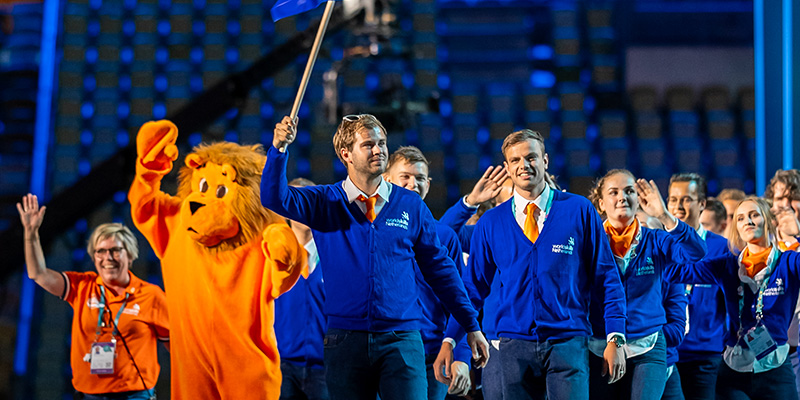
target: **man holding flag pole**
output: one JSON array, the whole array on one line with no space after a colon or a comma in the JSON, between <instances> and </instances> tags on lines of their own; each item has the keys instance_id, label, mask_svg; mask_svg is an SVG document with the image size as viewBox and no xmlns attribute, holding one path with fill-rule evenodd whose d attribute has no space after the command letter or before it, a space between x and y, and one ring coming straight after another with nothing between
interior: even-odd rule
<instances>
[{"instance_id":1,"label":"man holding flag pole","mask_svg":"<svg viewBox=\"0 0 800 400\"><path fill-rule=\"evenodd\" d=\"M296 114L303 96L333 2L329 0L291 115L284 118L276 127L262 178L262 204L285 217L309 225L317 243L326 291L325 311L329 327L324 343L326 378L331 399L353 400L357 399L374 400L378 393L383 400L428 398L424 353L419 328L421 310L417 302L418 286L415 280L415 261L427 282L468 334L468 341L479 367L488 359L488 344L480 331L476 312L470 303L455 265L439 241L432 215L416 193L388 184L382 177L387 161L386 130L373 115L345 116L333 139L337 155L347 168L348 178L338 184L299 188L288 187L286 176L287 147L296 137Z\"/></svg>"},{"instance_id":2,"label":"man holding flag pole","mask_svg":"<svg viewBox=\"0 0 800 400\"><path fill-rule=\"evenodd\" d=\"M324 340L324 359L329 392L332 400L374 400L377 393L383 400L428 398L424 352L419 327L422 310L417 301L419 288L415 278L415 261L426 281L456 320L468 333L468 340L477 366L482 367L488 358L488 344L479 329L477 313L470 303L455 265L438 239L433 216L417 194L386 182L382 177L387 162L386 131L377 119L371 115L345 116L334 137L334 147L340 159L347 167L348 178L336 184L300 188L288 187L286 175L287 153L279 150L292 142L296 135L296 123L287 116L276 127L262 176L261 191L263 205L276 213L309 226L317 243L326 294L324 310L328 318L328 331Z\"/></svg>"},{"instance_id":3,"label":"man holding flag pole","mask_svg":"<svg viewBox=\"0 0 800 400\"><path fill-rule=\"evenodd\" d=\"M417 301L418 285L415 279L415 263L435 293L468 333L468 340L477 365L482 367L488 358L488 343L480 331L475 310L469 300L455 265L438 239L433 216L416 193L387 183L383 178L388 156L385 128L373 115L345 116L333 139L335 151L348 170L348 179L336 184L297 188L288 186L286 174L287 148L296 137L297 114L335 1L328 1L291 114L276 125L272 145L268 148L261 186L262 204L285 217L310 226L317 245L326 295L324 310L328 320L328 331L324 340L324 361L329 392L332 400L375 400L377 394L384 400L428 398L424 351L419 329L422 311ZM281 0L273 10L273 17L287 16L287 6L295 13L310 9L321 1Z\"/></svg>"}]
</instances>

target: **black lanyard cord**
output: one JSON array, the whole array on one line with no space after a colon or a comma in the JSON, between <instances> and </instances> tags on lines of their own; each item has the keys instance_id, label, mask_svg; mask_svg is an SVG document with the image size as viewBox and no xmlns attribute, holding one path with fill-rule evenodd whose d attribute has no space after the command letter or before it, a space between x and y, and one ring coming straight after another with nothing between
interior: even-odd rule
<instances>
[{"instance_id":1,"label":"black lanyard cord","mask_svg":"<svg viewBox=\"0 0 800 400\"><path fill-rule=\"evenodd\" d=\"M110 321L112 325L112 329L117 332L125 348L128 353L133 364L141 381L145 391L149 391L141 373L129 348L123 334L118 328L114 320L109 307L105 307L106 311L108 311ZM153 389L153 393L150 398L155 400L155 386Z\"/></svg>"}]
</instances>

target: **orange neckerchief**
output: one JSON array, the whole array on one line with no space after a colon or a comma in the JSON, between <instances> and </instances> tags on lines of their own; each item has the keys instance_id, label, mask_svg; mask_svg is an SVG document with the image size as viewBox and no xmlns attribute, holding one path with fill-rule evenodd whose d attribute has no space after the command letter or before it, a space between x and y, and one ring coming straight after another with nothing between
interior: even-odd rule
<instances>
[{"instance_id":1,"label":"orange neckerchief","mask_svg":"<svg viewBox=\"0 0 800 400\"><path fill-rule=\"evenodd\" d=\"M604 229L610 239L610 243L612 251L617 257L624 257L627 253L639 229L639 224L638 220L634 218L634 221L621 232L620 232L610 224L607 219L604 223Z\"/></svg>"},{"instance_id":2,"label":"orange neckerchief","mask_svg":"<svg viewBox=\"0 0 800 400\"><path fill-rule=\"evenodd\" d=\"M780 250L784 252L787 251L797 251L800 246L800 242L796 242L791 245L787 246L783 241L778 241L778 246Z\"/></svg>"},{"instance_id":3,"label":"orange neckerchief","mask_svg":"<svg viewBox=\"0 0 800 400\"><path fill-rule=\"evenodd\" d=\"M767 266L767 259L770 253L771 248L768 248L759 253L753 254L750 253L748 248L746 247L742 254L741 262L745 267L746 272L749 277L752 278L761 271Z\"/></svg>"}]
</instances>

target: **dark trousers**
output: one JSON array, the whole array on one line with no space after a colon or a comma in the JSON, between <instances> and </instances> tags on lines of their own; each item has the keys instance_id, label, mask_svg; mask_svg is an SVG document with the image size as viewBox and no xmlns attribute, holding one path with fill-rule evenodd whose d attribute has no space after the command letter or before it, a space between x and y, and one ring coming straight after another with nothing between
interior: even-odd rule
<instances>
[{"instance_id":1,"label":"dark trousers","mask_svg":"<svg viewBox=\"0 0 800 400\"><path fill-rule=\"evenodd\" d=\"M718 372L722 361L722 356L721 355L708 358L708 359L676 363L676 366L680 372L682 389L686 400L714 400Z\"/></svg>"},{"instance_id":2,"label":"dark trousers","mask_svg":"<svg viewBox=\"0 0 800 400\"><path fill-rule=\"evenodd\" d=\"M314 368L297 365L285 360L281 360L281 368L282 378L280 400L328 400L329 396L327 386L325 379L325 368Z\"/></svg>"},{"instance_id":3,"label":"dark trousers","mask_svg":"<svg viewBox=\"0 0 800 400\"><path fill-rule=\"evenodd\" d=\"M612 384L608 384L608 376L602 376L602 366L605 361L603 358L590 354L590 397L594 400L630 399L635 400L648 400L661 398L666 380L666 346L663 334L659 332L655 346L649 351L626 360L626 373L620 380Z\"/></svg>"},{"instance_id":4,"label":"dark trousers","mask_svg":"<svg viewBox=\"0 0 800 400\"><path fill-rule=\"evenodd\" d=\"M500 363L503 400L545 400L588 400L588 385L589 375L587 337L575 337L570 339L536 342L524 340L501 338L498 355Z\"/></svg>"},{"instance_id":5,"label":"dark trousers","mask_svg":"<svg viewBox=\"0 0 800 400\"><path fill-rule=\"evenodd\" d=\"M681 384L681 379L680 374L676 366L666 382L664 392L660 400L685 400L682 389Z\"/></svg>"},{"instance_id":6,"label":"dark trousers","mask_svg":"<svg viewBox=\"0 0 800 400\"><path fill-rule=\"evenodd\" d=\"M502 400L503 387L502 380L502 365L500 361L499 350L490 344L489 351L490 356L487 364L482 371L481 378L482 393L485 400Z\"/></svg>"},{"instance_id":7,"label":"dark trousers","mask_svg":"<svg viewBox=\"0 0 800 400\"><path fill-rule=\"evenodd\" d=\"M427 387L424 352L421 337L418 331L371 332L329 329L324 340L324 360L326 367L326 379L331 400L375 400L378 394L382 400L417 400L427 398Z\"/></svg>"},{"instance_id":8,"label":"dark trousers","mask_svg":"<svg viewBox=\"0 0 800 400\"><path fill-rule=\"evenodd\" d=\"M74 398L76 400L147 400L154 396L154 389L148 389L150 390L133 391L117 393L97 394L89 394L78 392L75 393Z\"/></svg>"},{"instance_id":9,"label":"dark trousers","mask_svg":"<svg viewBox=\"0 0 800 400\"><path fill-rule=\"evenodd\" d=\"M447 395L448 386L436 380L434 372L433 364L439 354L430 354L425 356L425 363L427 378L427 400L444 400Z\"/></svg>"},{"instance_id":10,"label":"dark trousers","mask_svg":"<svg viewBox=\"0 0 800 400\"><path fill-rule=\"evenodd\" d=\"M734 371L723 362L720 366L716 389L716 398L727 400L799 400L795 384L795 376L789 358L781 366L768 371L757 373L750 372L746 373Z\"/></svg>"}]
</instances>

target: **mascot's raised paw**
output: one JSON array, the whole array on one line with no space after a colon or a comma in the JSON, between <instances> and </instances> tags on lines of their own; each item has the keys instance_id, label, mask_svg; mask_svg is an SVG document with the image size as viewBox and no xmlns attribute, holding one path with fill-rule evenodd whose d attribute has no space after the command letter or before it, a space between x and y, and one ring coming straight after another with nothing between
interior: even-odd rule
<instances>
[{"instance_id":1,"label":"mascot's raised paw","mask_svg":"<svg viewBox=\"0 0 800 400\"><path fill-rule=\"evenodd\" d=\"M274 224L267 227L262 234L262 250L267 258L273 260L276 264L277 270L284 271L302 262L304 258L304 250L297 241L292 230L287 226Z\"/></svg>"},{"instance_id":2,"label":"mascot's raised paw","mask_svg":"<svg viewBox=\"0 0 800 400\"><path fill-rule=\"evenodd\" d=\"M178 129L172 121L165 120L146 122L140 129L137 135L137 152L138 158L145 168L152 170L167 170L172 168L172 162L176 160L178 156L178 150L175 145L178 135Z\"/></svg>"}]
</instances>

